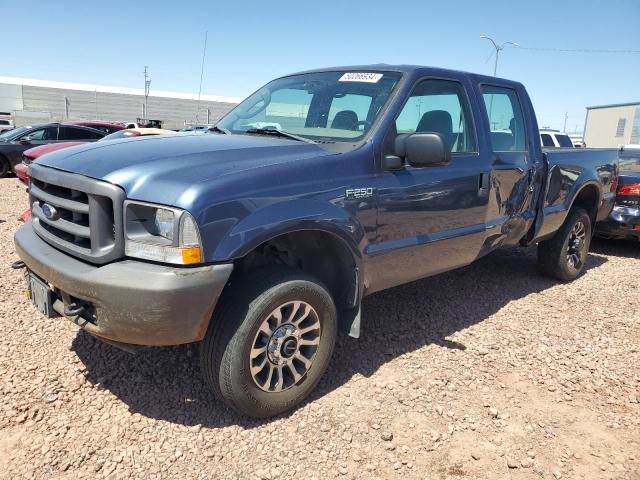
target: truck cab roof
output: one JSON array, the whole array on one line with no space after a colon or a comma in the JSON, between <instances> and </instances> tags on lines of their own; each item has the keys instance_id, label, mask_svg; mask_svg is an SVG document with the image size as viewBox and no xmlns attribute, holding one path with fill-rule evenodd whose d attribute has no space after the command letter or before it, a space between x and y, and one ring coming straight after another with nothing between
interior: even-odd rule
<instances>
[{"instance_id":1,"label":"truck cab roof","mask_svg":"<svg viewBox=\"0 0 640 480\"><path fill-rule=\"evenodd\" d=\"M519 82L503 78L484 75L465 71L427 66L406 64L381 64L355 65L339 66L308 70L285 75L280 78L283 78L295 75L337 71L355 71L378 72L397 72L416 76L451 77L455 77L466 76L477 83L499 83L505 85L517 86L522 87L523 85Z\"/></svg>"}]
</instances>

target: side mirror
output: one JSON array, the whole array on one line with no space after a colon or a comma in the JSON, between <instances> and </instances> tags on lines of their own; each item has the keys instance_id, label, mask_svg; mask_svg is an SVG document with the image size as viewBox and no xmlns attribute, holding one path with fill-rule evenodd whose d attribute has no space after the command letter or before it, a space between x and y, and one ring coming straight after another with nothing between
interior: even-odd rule
<instances>
[{"instance_id":1,"label":"side mirror","mask_svg":"<svg viewBox=\"0 0 640 480\"><path fill-rule=\"evenodd\" d=\"M441 134L437 133L415 133L399 139L395 146L398 154L403 153L407 161L411 166L419 168L420 167L442 165L450 164L451 158L451 151Z\"/></svg>"},{"instance_id":2,"label":"side mirror","mask_svg":"<svg viewBox=\"0 0 640 480\"><path fill-rule=\"evenodd\" d=\"M24 137L23 137L18 141L22 144L27 144L31 143L31 139L32 140L30 136L26 136Z\"/></svg>"}]
</instances>

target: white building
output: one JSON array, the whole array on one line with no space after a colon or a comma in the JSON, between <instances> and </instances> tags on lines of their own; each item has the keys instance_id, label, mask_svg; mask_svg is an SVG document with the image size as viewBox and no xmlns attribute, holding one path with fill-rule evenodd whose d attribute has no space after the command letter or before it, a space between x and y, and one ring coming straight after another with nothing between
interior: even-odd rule
<instances>
[{"instance_id":1,"label":"white building","mask_svg":"<svg viewBox=\"0 0 640 480\"><path fill-rule=\"evenodd\" d=\"M640 145L640 102L629 103L587 107L587 115L585 123L584 141L587 147L596 148L601 147L614 148L620 145Z\"/></svg>"},{"instance_id":2,"label":"white building","mask_svg":"<svg viewBox=\"0 0 640 480\"><path fill-rule=\"evenodd\" d=\"M91 85L0 76L0 115L13 117L17 126L40 122L75 120L121 121L132 122L139 117L144 118L144 105L145 101L143 89ZM148 98L148 114L146 118L163 121L163 128L176 129L182 128L187 123L214 123L239 102L240 98L208 95L201 95L198 102L198 94L161 91L152 90Z\"/></svg>"}]
</instances>

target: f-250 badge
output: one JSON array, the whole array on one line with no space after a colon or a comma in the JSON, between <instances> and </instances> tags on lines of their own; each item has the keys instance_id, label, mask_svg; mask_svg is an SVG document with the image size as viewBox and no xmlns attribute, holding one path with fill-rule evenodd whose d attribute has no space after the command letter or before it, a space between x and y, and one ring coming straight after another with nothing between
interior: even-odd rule
<instances>
[{"instance_id":1,"label":"f-250 badge","mask_svg":"<svg viewBox=\"0 0 640 480\"><path fill-rule=\"evenodd\" d=\"M362 188L346 189L345 196L347 200L368 198L373 195L373 187L365 187L367 188Z\"/></svg>"}]
</instances>

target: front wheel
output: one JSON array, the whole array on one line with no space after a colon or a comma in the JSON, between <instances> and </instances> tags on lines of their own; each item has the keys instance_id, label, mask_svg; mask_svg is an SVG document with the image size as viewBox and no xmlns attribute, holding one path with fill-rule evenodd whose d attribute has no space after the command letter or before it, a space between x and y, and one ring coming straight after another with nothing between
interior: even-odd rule
<instances>
[{"instance_id":1,"label":"front wheel","mask_svg":"<svg viewBox=\"0 0 640 480\"><path fill-rule=\"evenodd\" d=\"M550 239L539 243L538 248L538 261L544 273L563 281L570 281L580 276L584 271L592 235L591 219L584 209L575 206L570 212L563 224L554 236Z\"/></svg>"},{"instance_id":2,"label":"front wheel","mask_svg":"<svg viewBox=\"0 0 640 480\"><path fill-rule=\"evenodd\" d=\"M304 400L315 387L327 368L333 351L337 332L337 317L334 302L329 292L318 280L301 272L286 268L275 268L238 279L227 287L233 289L216 311L200 350L201 367L205 380L222 400L241 413L260 418L276 415L292 408Z\"/></svg>"}]
</instances>

